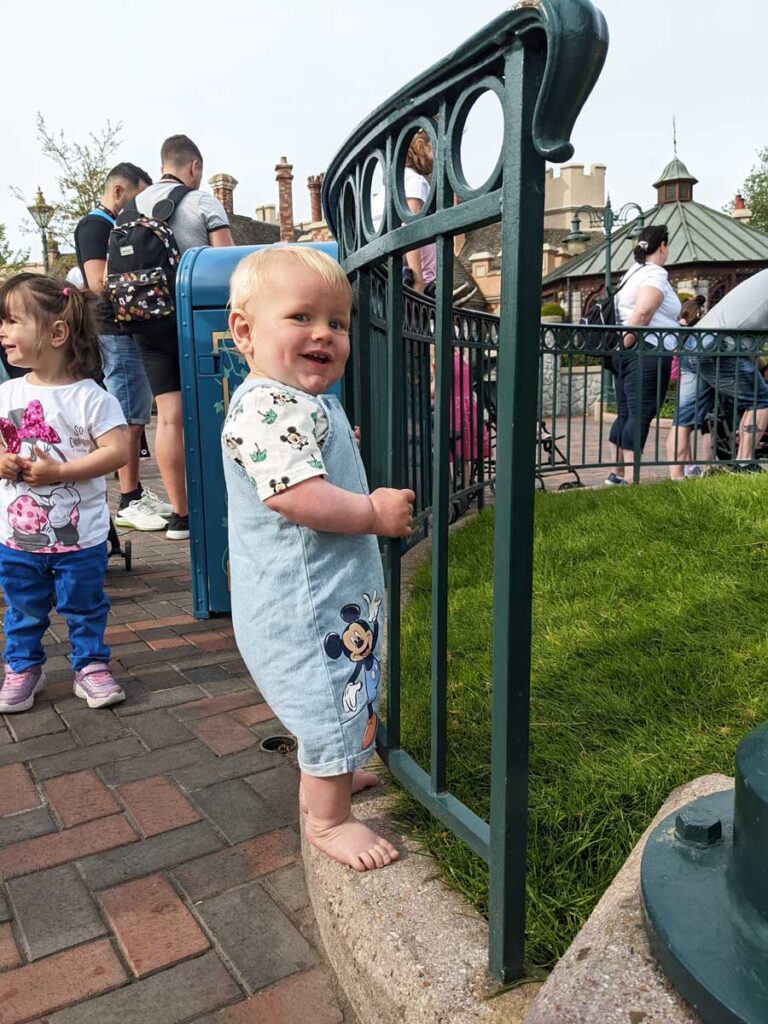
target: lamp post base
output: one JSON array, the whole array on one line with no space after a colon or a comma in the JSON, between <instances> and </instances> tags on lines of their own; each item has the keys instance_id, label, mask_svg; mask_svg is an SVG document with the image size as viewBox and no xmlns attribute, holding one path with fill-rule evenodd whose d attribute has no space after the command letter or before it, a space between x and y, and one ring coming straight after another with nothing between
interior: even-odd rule
<instances>
[{"instance_id":1,"label":"lamp post base","mask_svg":"<svg viewBox=\"0 0 768 1024\"><path fill-rule=\"evenodd\" d=\"M737 753L736 793L724 792L698 799L664 820L649 837L642 859L641 885L644 914L652 950L675 988L694 1007L707 1024L767 1024L768 1015L768 860L762 859L768 842L768 729L764 726L744 739Z\"/></svg>"}]
</instances>

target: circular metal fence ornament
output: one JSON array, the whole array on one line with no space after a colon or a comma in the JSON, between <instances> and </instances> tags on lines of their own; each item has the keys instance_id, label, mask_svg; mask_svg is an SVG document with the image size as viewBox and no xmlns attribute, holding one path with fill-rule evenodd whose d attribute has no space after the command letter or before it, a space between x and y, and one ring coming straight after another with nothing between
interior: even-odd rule
<instances>
[{"instance_id":1,"label":"circular metal fence ornament","mask_svg":"<svg viewBox=\"0 0 768 1024\"><path fill-rule=\"evenodd\" d=\"M395 186L393 198L394 206L397 216L402 223L410 223L432 212L433 208L436 189L436 174L432 174L429 192L421 210L417 213L412 212L408 206L404 188L404 182L405 162L410 144L415 134L421 130L427 134L434 154L437 154L437 138L434 124L429 118L419 117L413 121L401 131L394 148L394 168Z\"/></svg>"},{"instance_id":2,"label":"circular metal fence ornament","mask_svg":"<svg viewBox=\"0 0 768 1024\"><path fill-rule=\"evenodd\" d=\"M385 189L387 170L386 160L382 150L376 148L364 161L360 178L360 217L364 239L369 242L378 237L385 232L386 220L386 203L385 201L382 219L377 229L374 225L372 213L373 183L377 167L381 167L382 175L381 189Z\"/></svg>"},{"instance_id":3,"label":"circular metal fence ornament","mask_svg":"<svg viewBox=\"0 0 768 1024\"><path fill-rule=\"evenodd\" d=\"M448 126L448 145L446 149L447 164L446 169L451 186L460 200L465 201L485 194L500 187L504 158L503 135L496 164L484 182L478 186L473 188L466 179L462 163L461 152L462 142L468 118L477 101L488 92L496 94L503 113L504 87L500 80L492 76L487 76L467 88L460 96L454 107Z\"/></svg>"}]
</instances>

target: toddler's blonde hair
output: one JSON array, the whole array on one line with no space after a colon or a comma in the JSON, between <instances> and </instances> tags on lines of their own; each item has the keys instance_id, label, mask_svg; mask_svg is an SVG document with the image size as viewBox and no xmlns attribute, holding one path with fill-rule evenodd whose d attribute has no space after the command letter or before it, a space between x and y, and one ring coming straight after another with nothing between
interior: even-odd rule
<instances>
[{"instance_id":1,"label":"toddler's blonde hair","mask_svg":"<svg viewBox=\"0 0 768 1024\"><path fill-rule=\"evenodd\" d=\"M319 275L329 286L347 295L351 304L352 298L352 290L349 282L339 263L322 251L308 246L293 244L271 246L250 254L240 261L230 279L230 309L242 309L248 301L255 299L268 282L271 274L275 273L278 265L293 260Z\"/></svg>"}]
</instances>

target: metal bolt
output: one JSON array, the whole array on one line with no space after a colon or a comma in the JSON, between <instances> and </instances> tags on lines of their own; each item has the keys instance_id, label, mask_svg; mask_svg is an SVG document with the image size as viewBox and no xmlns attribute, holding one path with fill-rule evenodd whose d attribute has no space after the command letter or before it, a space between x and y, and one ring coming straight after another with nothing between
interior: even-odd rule
<instances>
[{"instance_id":1,"label":"metal bolt","mask_svg":"<svg viewBox=\"0 0 768 1024\"><path fill-rule=\"evenodd\" d=\"M712 846L719 842L722 837L722 821L710 811L703 808L689 806L682 809L676 817L675 830L677 838L689 845L704 848Z\"/></svg>"}]
</instances>

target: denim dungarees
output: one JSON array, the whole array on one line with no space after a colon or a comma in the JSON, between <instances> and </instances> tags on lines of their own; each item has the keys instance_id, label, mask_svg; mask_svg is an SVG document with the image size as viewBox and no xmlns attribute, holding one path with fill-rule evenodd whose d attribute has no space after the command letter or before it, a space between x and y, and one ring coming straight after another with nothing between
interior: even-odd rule
<instances>
[{"instance_id":1,"label":"denim dungarees","mask_svg":"<svg viewBox=\"0 0 768 1024\"><path fill-rule=\"evenodd\" d=\"M346 535L318 531L293 524L263 503L245 470L223 451L228 500L228 528L233 625L239 650L255 682L278 718L299 739L299 762L303 771L316 776L335 776L365 765L374 751L381 673L380 653L383 623L384 580L377 540L373 535ZM329 430L321 446L327 481L360 495L369 493L364 467L349 423L339 402L334 396L310 396L280 383L279 389L318 404L326 414ZM276 381L246 380L231 397L231 409L253 388L275 389Z\"/></svg>"}]
</instances>

